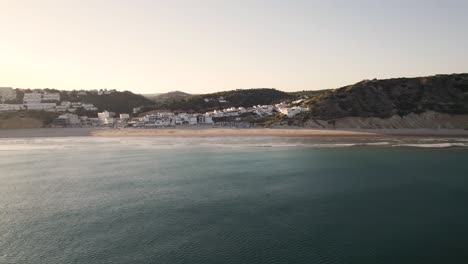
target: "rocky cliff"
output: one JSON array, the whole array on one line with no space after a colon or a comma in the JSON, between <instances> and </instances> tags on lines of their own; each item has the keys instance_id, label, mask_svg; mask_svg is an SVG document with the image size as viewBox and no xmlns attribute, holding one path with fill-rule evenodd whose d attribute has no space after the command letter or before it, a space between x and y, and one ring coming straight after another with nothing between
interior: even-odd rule
<instances>
[{"instance_id":1,"label":"rocky cliff","mask_svg":"<svg viewBox=\"0 0 468 264\"><path fill-rule=\"evenodd\" d=\"M310 99L307 103L311 110L310 117L314 119L319 119L328 120L349 117L358 117L391 118L398 119L396 116L403 118L410 114L420 114L431 111L434 112L456 115L468 114L468 74L455 74L451 75L439 75L427 77L409 78L402 78L382 80L367 80L348 86L328 91L321 94Z\"/></svg>"},{"instance_id":2,"label":"rocky cliff","mask_svg":"<svg viewBox=\"0 0 468 264\"><path fill-rule=\"evenodd\" d=\"M314 128L326 128L330 129L334 128L339 129L345 128L366 129L418 129L422 128L439 129L464 129L468 128L468 115L455 115L440 113L430 111L419 114L412 113L404 116L395 115L389 118L369 117L347 117L336 119L332 121L328 120L320 120L316 119L307 121L303 123L303 127Z\"/></svg>"}]
</instances>

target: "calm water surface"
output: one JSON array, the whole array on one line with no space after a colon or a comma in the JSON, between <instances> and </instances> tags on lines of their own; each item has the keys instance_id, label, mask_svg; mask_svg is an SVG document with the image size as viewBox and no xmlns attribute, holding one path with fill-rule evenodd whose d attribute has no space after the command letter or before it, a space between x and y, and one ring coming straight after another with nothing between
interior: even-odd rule
<instances>
[{"instance_id":1,"label":"calm water surface","mask_svg":"<svg viewBox=\"0 0 468 264\"><path fill-rule=\"evenodd\" d=\"M204 264L217 263L468 263L468 141L425 140L414 142L389 141L371 142L321 142L295 139L195 138L112 138L48 138L42 139L0 139L0 263L200 263Z\"/></svg>"}]
</instances>

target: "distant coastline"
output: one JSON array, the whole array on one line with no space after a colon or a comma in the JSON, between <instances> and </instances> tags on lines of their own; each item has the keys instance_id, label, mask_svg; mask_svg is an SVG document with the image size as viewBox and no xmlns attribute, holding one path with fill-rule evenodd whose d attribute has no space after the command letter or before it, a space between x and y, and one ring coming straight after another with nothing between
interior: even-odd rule
<instances>
[{"instance_id":1,"label":"distant coastline","mask_svg":"<svg viewBox=\"0 0 468 264\"><path fill-rule=\"evenodd\" d=\"M34 129L18 129L0 130L0 138L23 138L46 137L80 137L87 136L110 137L159 137L163 136L168 137L239 137L302 137L331 139L336 138L356 138L367 139L393 137L449 137L447 138L459 137L468 138L468 131L460 129L339 129L335 130L327 129L280 128L196 128L168 128L146 129L129 128L119 129L81 128L36 128Z\"/></svg>"}]
</instances>

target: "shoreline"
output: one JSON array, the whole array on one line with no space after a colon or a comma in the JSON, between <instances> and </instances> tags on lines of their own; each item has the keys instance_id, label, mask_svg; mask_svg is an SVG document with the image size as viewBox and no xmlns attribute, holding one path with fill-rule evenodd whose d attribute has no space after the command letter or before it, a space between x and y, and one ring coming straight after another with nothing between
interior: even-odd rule
<instances>
[{"instance_id":1,"label":"shoreline","mask_svg":"<svg viewBox=\"0 0 468 264\"><path fill-rule=\"evenodd\" d=\"M140 129L142 128L123 128L119 129L97 128L88 128L52 128L22 129L0 130L0 138L23 138L46 137L85 137L89 136L104 137L266 137L309 138L349 138L372 139L395 137L397 138L408 137L412 138L425 137L468 138L468 131L459 129L338 129L334 130L328 129L283 128L210 128L202 127L162 128Z\"/></svg>"},{"instance_id":2,"label":"shoreline","mask_svg":"<svg viewBox=\"0 0 468 264\"><path fill-rule=\"evenodd\" d=\"M125 129L115 129L95 131L91 133L93 136L116 137L151 137L155 136L160 137L224 137L228 136L235 137L286 137L315 138L351 138L372 139L390 137L450 137L454 138L464 137L468 137L468 131L459 129L338 129L334 130L328 129L282 128L167 128L149 129L127 128Z\"/></svg>"}]
</instances>

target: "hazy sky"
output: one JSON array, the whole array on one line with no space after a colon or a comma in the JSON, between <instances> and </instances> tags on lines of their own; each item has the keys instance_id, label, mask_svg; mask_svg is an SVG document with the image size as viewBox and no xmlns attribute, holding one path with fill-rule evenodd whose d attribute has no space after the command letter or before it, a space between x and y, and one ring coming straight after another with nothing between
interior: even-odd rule
<instances>
[{"instance_id":1,"label":"hazy sky","mask_svg":"<svg viewBox=\"0 0 468 264\"><path fill-rule=\"evenodd\" d=\"M103 88L133 91L139 93L153 93L179 90L195 93L201 93L240 88L273 87L286 91L333 88L357 82L363 79L429 75L440 73L468 72L468 1L410 1L371 0L367 1L257 0L16 0L0 0L0 85L22 88L95 89Z\"/></svg>"}]
</instances>

